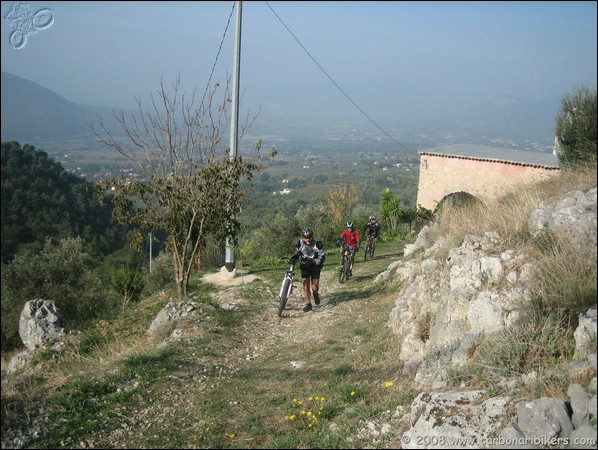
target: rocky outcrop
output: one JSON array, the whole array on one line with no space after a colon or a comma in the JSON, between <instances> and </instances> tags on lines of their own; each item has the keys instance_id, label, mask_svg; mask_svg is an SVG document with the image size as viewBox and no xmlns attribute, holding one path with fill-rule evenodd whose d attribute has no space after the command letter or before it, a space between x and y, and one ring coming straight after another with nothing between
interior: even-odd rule
<instances>
[{"instance_id":1,"label":"rocky outcrop","mask_svg":"<svg viewBox=\"0 0 598 450\"><path fill-rule=\"evenodd\" d=\"M488 335L499 331L514 322L529 300L527 289L531 274L530 262L520 253L514 250L500 251L501 238L496 232L488 232L483 236L468 236L460 247L450 250L448 258L443 261L431 255L418 262L406 262L403 268L396 267L395 274L405 286L391 313L388 325L401 342L399 357L404 361L406 373L415 375L416 382L422 387L435 385L441 383L446 371L454 366L460 366L467 362L467 355Z\"/></svg>"},{"instance_id":2,"label":"rocky outcrop","mask_svg":"<svg viewBox=\"0 0 598 450\"><path fill-rule=\"evenodd\" d=\"M19 332L21 339L27 350L18 354L11 358L7 372L12 373L18 369L25 367L32 357L36 350L45 346L48 341L55 340L59 341L65 334L65 330L62 326L62 319L60 314L53 301L40 299L37 299L26 302L20 316L19 325Z\"/></svg>"},{"instance_id":3,"label":"rocky outcrop","mask_svg":"<svg viewBox=\"0 0 598 450\"><path fill-rule=\"evenodd\" d=\"M428 229L424 227L414 245L405 247L405 255L414 256L394 264L376 278L377 283L391 283L398 280L402 287L387 324L400 341L398 356L404 363L404 371L422 391L411 406L411 427L403 436L403 448L539 448L550 446L565 448L596 448L596 307L579 316L579 325L575 332L576 348L570 367L571 384L567 392L568 399L544 398L515 402L507 397L493 397L483 391L453 391L447 380L448 370L468 363L475 349L483 340L513 324L530 301L529 285L533 275L533 260L517 249L504 249L500 234L490 231L481 236L467 236L461 246L451 249L446 257L436 250L444 245L440 240L431 245L427 238ZM572 191L554 206L544 202L530 216L528 224L532 233L551 231L567 236L571 243L596 249L596 188L586 192ZM518 380L505 382L527 383L528 374Z\"/></svg>"},{"instance_id":4,"label":"rocky outcrop","mask_svg":"<svg viewBox=\"0 0 598 450\"><path fill-rule=\"evenodd\" d=\"M596 247L597 243L597 189L595 188L585 193L578 190L570 192L559 202L553 206L546 202L542 202L539 208L533 211L528 221L530 228L536 232L550 230L560 232L563 236L567 236L573 244Z\"/></svg>"},{"instance_id":5,"label":"rocky outcrop","mask_svg":"<svg viewBox=\"0 0 598 450\"><path fill-rule=\"evenodd\" d=\"M165 345L168 341L179 339L185 335L197 334L202 332L201 321L205 320L206 316L213 312L216 309L211 305L194 301L185 301L181 302L169 301L157 315L151 324L146 334L149 340L153 342L159 342L160 346Z\"/></svg>"},{"instance_id":6,"label":"rocky outcrop","mask_svg":"<svg viewBox=\"0 0 598 450\"><path fill-rule=\"evenodd\" d=\"M447 257L436 250L444 245L440 240L430 246L427 237L428 229L424 228L413 246L406 248L405 254L412 255L421 249L422 253L394 264L376 278L376 282L392 282L398 280L403 287L389 318L388 325L401 343L398 357L404 362L405 372L412 375L420 387L441 387L448 369L466 364L471 351L485 338L500 331L514 323L531 298L528 289L531 280L533 260L517 249L504 249L502 236L490 230L482 236L467 236L461 246L451 249ZM530 216L528 223L533 233L549 230L564 233L576 244L591 242L594 249L596 241L596 212L597 192L595 188L586 192L572 191L554 206L544 202Z\"/></svg>"},{"instance_id":7,"label":"rocky outcrop","mask_svg":"<svg viewBox=\"0 0 598 450\"><path fill-rule=\"evenodd\" d=\"M64 334L64 329L62 326L62 318L54 302L50 300L36 299L27 302L21 312L19 324L19 334L26 348L32 350L43 346L48 340L61 338Z\"/></svg>"}]
</instances>

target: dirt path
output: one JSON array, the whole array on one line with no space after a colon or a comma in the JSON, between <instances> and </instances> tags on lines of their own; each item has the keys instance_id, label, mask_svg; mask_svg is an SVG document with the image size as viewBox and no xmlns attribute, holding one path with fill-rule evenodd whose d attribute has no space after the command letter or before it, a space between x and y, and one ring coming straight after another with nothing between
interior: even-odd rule
<instances>
[{"instance_id":1,"label":"dirt path","mask_svg":"<svg viewBox=\"0 0 598 450\"><path fill-rule=\"evenodd\" d=\"M338 318L348 314L352 314L353 305L349 302L342 301L344 294L350 294L360 288L364 282L371 282L380 271L372 270L374 266L368 262L364 263L358 262L354 268L354 276L343 284L339 283L337 269L327 268L321 273L320 288L321 304L316 306L312 299L313 310L308 313L301 311L305 304L302 282L298 272L295 279L293 291L284 311L282 317L278 317L278 286L271 286L266 288L271 301L267 301L265 305L264 314L253 324L247 327L255 327L254 331L248 329L247 338L248 346L254 349L254 357L256 348L268 348L281 342L301 343L320 338L324 335L329 334L329 328L334 327ZM223 287L240 286L258 277L249 278L247 273L233 278L224 271L204 277L201 279Z\"/></svg>"}]
</instances>

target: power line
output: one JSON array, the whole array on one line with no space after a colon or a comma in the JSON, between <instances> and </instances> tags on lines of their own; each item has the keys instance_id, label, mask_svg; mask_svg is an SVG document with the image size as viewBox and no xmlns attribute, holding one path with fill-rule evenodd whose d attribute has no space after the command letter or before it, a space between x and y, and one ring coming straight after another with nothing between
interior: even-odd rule
<instances>
[{"instance_id":1,"label":"power line","mask_svg":"<svg viewBox=\"0 0 598 450\"><path fill-rule=\"evenodd\" d=\"M316 65L324 74L345 97L377 128L389 138L407 151L412 151L387 132L364 111L338 84L326 71L310 53L273 9L270 4L266 1L266 5L270 8L273 13L290 34L301 47Z\"/></svg>"},{"instance_id":2,"label":"power line","mask_svg":"<svg viewBox=\"0 0 598 450\"><path fill-rule=\"evenodd\" d=\"M233 2L233 5L229 15L227 23L217 52L207 84L201 101L200 105L203 105L205 99L210 86L211 80L215 70L222 48L231 20L235 7L235 2Z\"/></svg>"}]
</instances>

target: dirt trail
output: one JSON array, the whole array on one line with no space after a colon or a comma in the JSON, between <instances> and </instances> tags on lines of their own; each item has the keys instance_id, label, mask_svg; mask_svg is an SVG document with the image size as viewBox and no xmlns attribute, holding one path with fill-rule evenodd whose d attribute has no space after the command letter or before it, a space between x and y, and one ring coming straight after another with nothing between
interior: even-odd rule
<instances>
[{"instance_id":1,"label":"dirt trail","mask_svg":"<svg viewBox=\"0 0 598 450\"><path fill-rule=\"evenodd\" d=\"M366 263L356 263L354 270L354 277L342 284L338 280L337 270L326 269L322 271L320 281L320 290L321 304L316 306L312 299L313 310L306 313L301 310L305 305L302 282L298 271L296 275L293 291L284 311L282 317L278 317L277 311L278 305L278 285L273 285L265 288L271 300L266 301L263 315L257 318L255 323L246 325L253 331L248 329L247 337L248 351L255 356L256 350L262 348L268 348L281 342L287 342L300 343L318 338L328 333L330 327L334 327L338 317L347 314L351 314L352 306L351 302L339 302L338 299L343 297L342 292L350 291L356 288L356 280L367 278L372 281L378 272L371 272L372 267ZM233 277L224 270L217 273L204 276L202 280L223 287L239 286L241 290L243 284L252 281L258 277L250 276L245 272L240 271Z\"/></svg>"}]
</instances>

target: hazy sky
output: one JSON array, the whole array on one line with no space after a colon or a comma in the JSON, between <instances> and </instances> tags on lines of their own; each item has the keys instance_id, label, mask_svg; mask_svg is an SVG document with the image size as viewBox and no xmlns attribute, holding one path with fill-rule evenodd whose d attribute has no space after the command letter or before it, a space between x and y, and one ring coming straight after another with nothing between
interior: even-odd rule
<instances>
[{"instance_id":1,"label":"hazy sky","mask_svg":"<svg viewBox=\"0 0 598 450\"><path fill-rule=\"evenodd\" d=\"M241 110L262 108L262 113L303 108L324 109L334 101L355 113L356 109L334 83L373 118L381 111L403 114L416 103L425 108L471 105L504 95L534 99L560 98L582 84L595 88L597 76L597 3L568 1L520 2L283 2L242 1L241 90L244 94ZM35 82L76 103L125 108L134 106L134 99L156 91L162 74L169 83L179 74L185 90L195 87L202 94L218 55L212 82L222 82L233 70L233 52L236 18L233 1L201 2L2 2L2 70ZM6 15L17 4L31 13L49 8L53 22L44 29L25 29L26 41L9 40L18 23ZM230 22L219 56L218 51L230 16Z\"/></svg>"}]
</instances>

